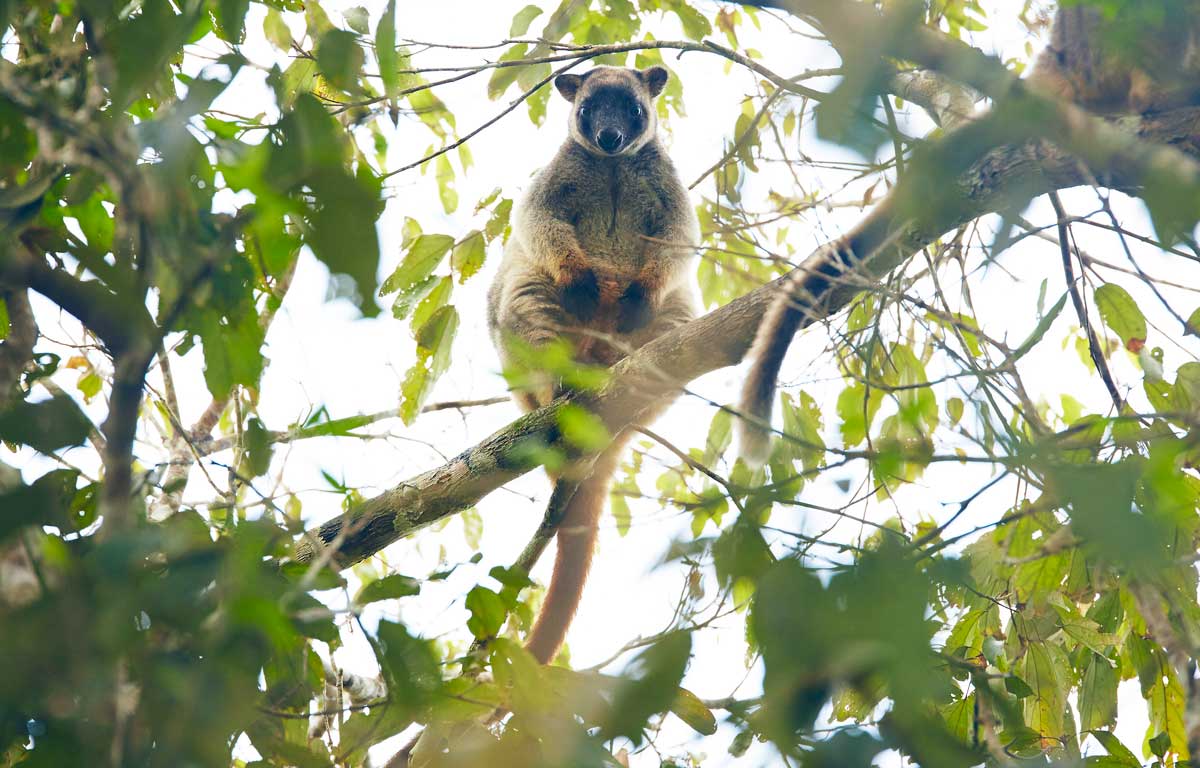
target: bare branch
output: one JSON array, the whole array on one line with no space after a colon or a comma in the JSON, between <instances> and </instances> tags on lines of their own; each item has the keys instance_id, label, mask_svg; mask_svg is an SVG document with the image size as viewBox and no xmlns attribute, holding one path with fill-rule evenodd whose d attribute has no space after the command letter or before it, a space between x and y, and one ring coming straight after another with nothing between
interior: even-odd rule
<instances>
[{"instance_id":1,"label":"bare branch","mask_svg":"<svg viewBox=\"0 0 1200 768\"><path fill-rule=\"evenodd\" d=\"M1072 266L1072 240L1067 215L1057 194L1052 192L1049 196L1057 218L1058 236L1066 285L1081 327L1087 335L1090 356L1111 398L1116 414L1121 414L1123 406L1123 401L1108 365L1104 351L1086 310Z\"/></svg>"}]
</instances>

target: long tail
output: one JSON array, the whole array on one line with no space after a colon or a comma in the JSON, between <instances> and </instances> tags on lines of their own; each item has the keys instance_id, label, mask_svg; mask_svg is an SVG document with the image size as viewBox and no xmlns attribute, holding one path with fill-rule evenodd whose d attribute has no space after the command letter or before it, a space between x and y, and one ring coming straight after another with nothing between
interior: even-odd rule
<instances>
[{"instance_id":1,"label":"long tail","mask_svg":"<svg viewBox=\"0 0 1200 768\"><path fill-rule=\"evenodd\" d=\"M740 412L750 417L739 419L739 452L751 464L760 465L767 459L770 446L770 422L779 371L795 333L807 324L808 319L820 313L813 313L813 303L827 299L832 291L840 288L843 276L864 259L868 259L894 235L893 227L898 219L894 195L881 202L856 229L814 253L782 282L780 294L765 314L748 356L753 361L744 385L739 406Z\"/></svg>"},{"instance_id":2,"label":"long tail","mask_svg":"<svg viewBox=\"0 0 1200 768\"><path fill-rule=\"evenodd\" d=\"M773 301L760 325L749 355L753 361L743 387L739 409L743 417L737 420L739 450L742 457L754 466L760 466L767 460L770 447L770 426L777 380L781 365L793 338L804 318L804 311L789 297L795 285L804 276L798 272L784 283L783 294Z\"/></svg>"},{"instance_id":3,"label":"long tail","mask_svg":"<svg viewBox=\"0 0 1200 768\"><path fill-rule=\"evenodd\" d=\"M557 550L553 572L546 596L526 646L539 662L545 664L553 660L564 641L569 627L579 605L598 537L598 525L612 479L618 466L621 452L628 438L620 434L596 460L588 477L582 481L569 502L557 534Z\"/></svg>"}]
</instances>

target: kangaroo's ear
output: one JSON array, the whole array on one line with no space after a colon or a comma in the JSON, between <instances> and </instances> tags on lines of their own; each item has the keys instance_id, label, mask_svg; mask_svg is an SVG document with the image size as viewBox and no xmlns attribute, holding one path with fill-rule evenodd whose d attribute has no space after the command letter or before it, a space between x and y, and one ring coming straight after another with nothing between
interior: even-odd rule
<instances>
[{"instance_id":1,"label":"kangaroo's ear","mask_svg":"<svg viewBox=\"0 0 1200 768\"><path fill-rule=\"evenodd\" d=\"M645 84L652 98L658 96L664 88L669 77L669 73L667 69L661 66L654 66L638 72L639 76Z\"/></svg>"},{"instance_id":2,"label":"kangaroo's ear","mask_svg":"<svg viewBox=\"0 0 1200 768\"><path fill-rule=\"evenodd\" d=\"M562 74L555 78L554 84L559 93L569 102L573 103L583 80L583 76L572 74Z\"/></svg>"}]
</instances>

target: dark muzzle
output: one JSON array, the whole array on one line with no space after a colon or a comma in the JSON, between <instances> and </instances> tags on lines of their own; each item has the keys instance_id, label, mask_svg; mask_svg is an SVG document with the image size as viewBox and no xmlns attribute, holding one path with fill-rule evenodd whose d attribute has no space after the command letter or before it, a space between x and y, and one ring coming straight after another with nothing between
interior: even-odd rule
<instances>
[{"instance_id":1,"label":"dark muzzle","mask_svg":"<svg viewBox=\"0 0 1200 768\"><path fill-rule=\"evenodd\" d=\"M604 151L608 153L615 153L620 149L624 142L625 137L622 132L614 128L606 127L597 132L595 140L597 145Z\"/></svg>"}]
</instances>

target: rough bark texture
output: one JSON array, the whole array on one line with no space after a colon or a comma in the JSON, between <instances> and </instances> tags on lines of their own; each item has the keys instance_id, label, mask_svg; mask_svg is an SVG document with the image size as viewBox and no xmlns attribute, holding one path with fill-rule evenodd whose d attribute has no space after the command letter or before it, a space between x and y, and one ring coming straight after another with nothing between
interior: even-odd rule
<instances>
[{"instance_id":1,"label":"rough bark texture","mask_svg":"<svg viewBox=\"0 0 1200 768\"><path fill-rule=\"evenodd\" d=\"M557 427L558 403L522 417L440 467L417 476L305 534L295 547L296 560L311 562L332 542L338 545L330 559L341 568L368 557L398 539L473 505L492 491L539 465L537 446L564 448ZM878 209L867 215L858 229L877 229L878 243L890 244L861 264L852 281L830 284L823 290L815 290L808 305L808 323L829 316L843 308L856 293L884 275L945 232L985 214L1010 207L1015 202L1053 190L1090 183L1090 176L1077 159L1043 143L991 150L959 177L956 187L959 204L930 214L920 228L904 222L888 227ZM766 308L777 298L780 281L774 281L654 341L614 367L610 383L590 404L614 432L637 419L637 415L655 400L703 374L738 363L747 352ZM1151 142L1174 147L1192 156L1200 155L1200 108L1189 108L1144 118L1125 118L1119 123L1131 143ZM1146 169L1129 165L1129 154L1120 154L1111 168L1090 170L1115 187L1134 187ZM797 269L817 276L828 251L822 246Z\"/></svg>"}]
</instances>

